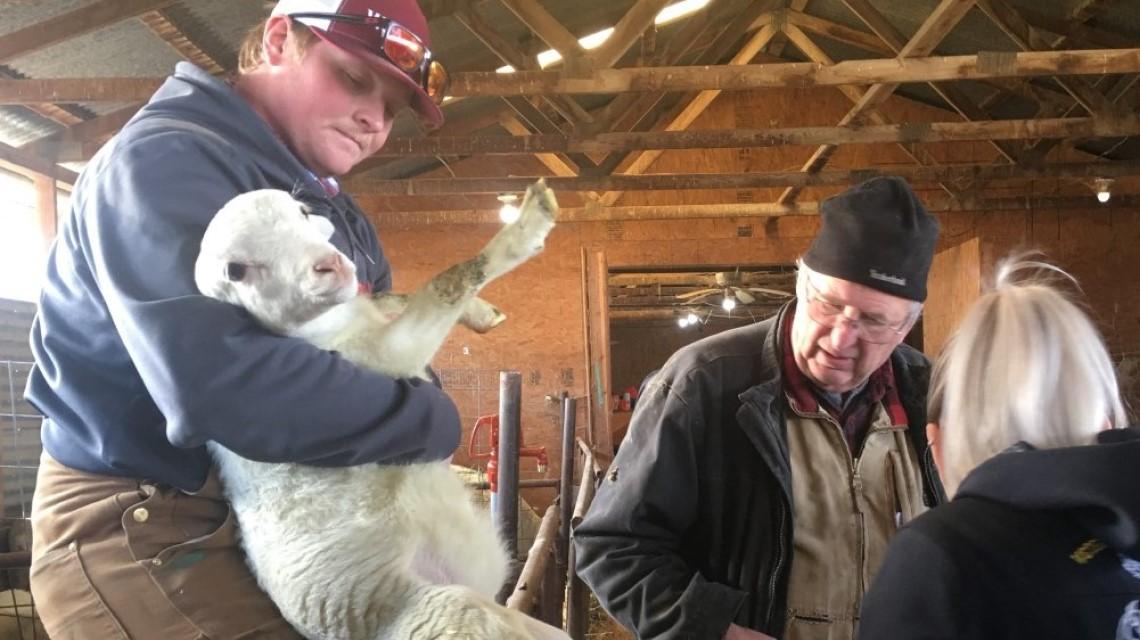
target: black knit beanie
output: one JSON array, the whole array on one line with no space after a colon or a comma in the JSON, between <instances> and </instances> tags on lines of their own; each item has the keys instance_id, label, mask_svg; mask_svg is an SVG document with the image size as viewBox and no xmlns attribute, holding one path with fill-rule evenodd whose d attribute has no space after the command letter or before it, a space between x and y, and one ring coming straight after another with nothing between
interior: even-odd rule
<instances>
[{"instance_id":1,"label":"black knit beanie","mask_svg":"<svg viewBox=\"0 0 1140 640\"><path fill-rule=\"evenodd\" d=\"M898 177L884 177L869 180L824 201L821 206L822 226L802 262L815 272L850 281L902 298L922 302L927 296L926 283L940 226L936 218L928 213L905 180Z\"/></svg>"}]
</instances>

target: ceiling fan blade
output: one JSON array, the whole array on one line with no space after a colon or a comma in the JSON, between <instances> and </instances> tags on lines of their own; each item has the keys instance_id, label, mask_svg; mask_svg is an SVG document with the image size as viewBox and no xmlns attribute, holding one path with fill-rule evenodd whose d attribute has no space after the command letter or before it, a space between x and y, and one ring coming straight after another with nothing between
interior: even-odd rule
<instances>
[{"instance_id":1,"label":"ceiling fan blade","mask_svg":"<svg viewBox=\"0 0 1140 640\"><path fill-rule=\"evenodd\" d=\"M751 304L755 302L755 297L746 290L738 287L732 287L733 292L739 300L745 304Z\"/></svg>"},{"instance_id":2,"label":"ceiling fan blade","mask_svg":"<svg viewBox=\"0 0 1140 640\"><path fill-rule=\"evenodd\" d=\"M699 290L693 291L675 295L676 298L684 300L710 295L719 292L719 289L703 289Z\"/></svg>"},{"instance_id":3,"label":"ceiling fan blade","mask_svg":"<svg viewBox=\"0 0 1140 640\"><path fill-rule=\"evenodd\" d=\"M760 287L748 287L748 290L754 292L762 293L782 298L789 298L794 297L794 293L780 290Z\"/></svg>"}]
</instances>

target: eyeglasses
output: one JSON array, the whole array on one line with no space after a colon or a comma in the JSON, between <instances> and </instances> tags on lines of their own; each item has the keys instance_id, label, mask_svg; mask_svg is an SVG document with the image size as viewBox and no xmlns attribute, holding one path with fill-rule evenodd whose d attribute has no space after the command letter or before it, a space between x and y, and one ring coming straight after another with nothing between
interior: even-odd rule
<instances>
[{"instance_id":1,"label":"eyeglasses","mask_svg":"<svg viewBox=\"0 0 1140 640\"><path fill-rule=\"evenodd\" d=\"M367 16L329 13L295 13L288 16L295 19L305 18L338 21L373 27L380 36L380 41L374 45L369 44L371 50L393 64L421 87L435 104L441 104L450 81L449 75L441 62L433 59L433 55L421 38L412 31L398 22L384 16L374 15Z\"/></svg>"},{"instance_id":2,"label":"eyeglasses","mask_svg":"<svg viewBox=\"0 0 1140 640\"><path fill-rule=\"evenodd\" d=\"M848 306L824 298L808 277L804 277L807 312L812 320L824 327L833 328L842 321L855 326L858 331L860 339L869 343L882 344L891 342L904 333L914 318L910 316L899 324L893 324L878 318L860 315L859 319L852 319L843 315L843 310Z\"/></svg>"}]
</instances>

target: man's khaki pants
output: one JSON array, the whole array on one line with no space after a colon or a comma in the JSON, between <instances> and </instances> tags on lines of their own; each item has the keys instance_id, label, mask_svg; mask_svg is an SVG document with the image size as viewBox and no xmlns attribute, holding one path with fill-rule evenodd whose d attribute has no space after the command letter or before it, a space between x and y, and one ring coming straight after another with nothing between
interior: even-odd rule
<instances>
[{"instance_id":1,"label":"man's khaki pants","mask_svg":"<svg viewBox=\"0 0 1140 640\"><path fill-rule=\"evenodd\" d=\"M202 490L192 494L131 479L90 474L66 467L44 453L41 460L32 510L33 548L31 587L38 611L51 640L300 640L300 636L286 623L250 573L237 540L237 529L233 514L222 497L217 477L213 473Z\"/></svg>"}]
</instances>

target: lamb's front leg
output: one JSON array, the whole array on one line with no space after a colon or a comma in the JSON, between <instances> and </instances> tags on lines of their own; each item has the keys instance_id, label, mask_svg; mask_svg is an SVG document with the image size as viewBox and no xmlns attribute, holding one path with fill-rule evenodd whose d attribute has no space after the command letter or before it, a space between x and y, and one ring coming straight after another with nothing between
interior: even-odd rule
<instances>
[{"instance_id":1,"label":"lamb's front leg","mask_svg":"<svg viewBox=\"0 0 1140 640\"><path fill-rule=\"evenodd\" d=\"M503 322L507 318L499 309L492 304L478 297L469 300L457 321L477 333L486 333ZM372 304L389 322L393 321L406 309L409 299L409 295L390 293L378 293L372 295Z\"/></svg>"},{"instance_id":2,"label":"lamb's front leg","mask_svg":"<svg viewBox=\"0 0 1140 640\"><path fill-rule=\"evenodd\" d=\"M503 227L478 255L441 273L409 298L404 312L384 330L381 362L399 363L400 367L426 366L442 344L451 329L480 289L493 279L499 277L541 251L546 237L553 227L558 208L552 191L540 180L529 188L520 209L520 219Z\"/></svg>"}]
</instances>

